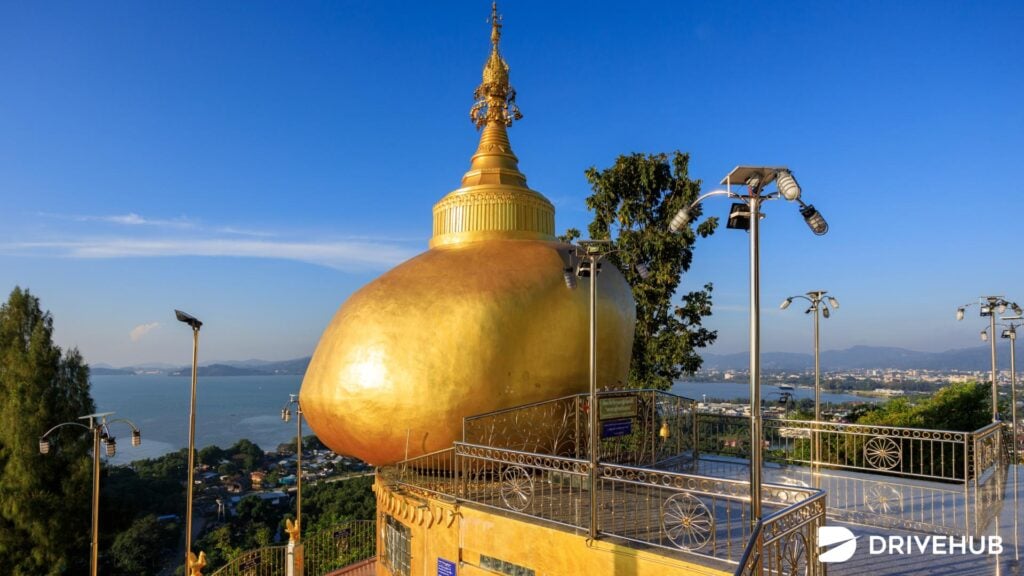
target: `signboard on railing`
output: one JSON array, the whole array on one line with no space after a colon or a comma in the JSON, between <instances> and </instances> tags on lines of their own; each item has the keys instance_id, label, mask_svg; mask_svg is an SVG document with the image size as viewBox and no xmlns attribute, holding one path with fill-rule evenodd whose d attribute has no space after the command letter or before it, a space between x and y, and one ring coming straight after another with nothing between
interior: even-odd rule
<instances>
[{"instance_id":1,"label":"signboard on railing","mask_svg":"<svg viewBox=\"0 0 1024 576\"><path fill-rule=\"evenodd\" d=\"M628 418L633 418L637 416L637 397L632 396L621 396L602 398L599 399L599 420L610 420Z\"/></svg>"},{"instance_id":2,"label":"signboard on railing","mask_svg":"<svg viewBox=\"0 0 1024 576\"><path fill-rule=\"evenodd\" d=\"M632 419L628 419L610 420L601 422L601 438L619 437L629 435L632 431Z\"/></svg>"}]
</instances>

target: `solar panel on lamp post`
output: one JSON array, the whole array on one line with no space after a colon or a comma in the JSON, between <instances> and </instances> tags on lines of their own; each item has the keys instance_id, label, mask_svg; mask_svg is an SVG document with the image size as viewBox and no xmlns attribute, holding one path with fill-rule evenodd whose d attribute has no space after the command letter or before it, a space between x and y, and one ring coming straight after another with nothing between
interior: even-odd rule
<instances>
[{"instance_id":1,"label":"solar panel on lamp post","mask_svg":"<svg viewBox=\"0 0 1024 576\"><path fill-rule=\"evenodd\" d=\"M727 227L735 229L749 230L750 271L750 373L751 453L750 462L751 524L756 524L762 517L761 493L762 455L762 429L760 377L760 275L759 234L760 206L765 200L782 199L799 202L805 220L816 235L824 235L828 230L828 225L820 213L812 206L804 204L801 198L802 190L789 169L785 167L737 166L720 182L727 188L708 192L698 197L694 202L678 211L670 221L669 229L674 232L682 230L690 221L694 208L711 197L722 196L739 201L732 206ZM733 183L747 186L747 194L733 193L732 188ZM765 193L765 188L774 181L777 188L776 192Z\"/></svg>"}]
</instances>

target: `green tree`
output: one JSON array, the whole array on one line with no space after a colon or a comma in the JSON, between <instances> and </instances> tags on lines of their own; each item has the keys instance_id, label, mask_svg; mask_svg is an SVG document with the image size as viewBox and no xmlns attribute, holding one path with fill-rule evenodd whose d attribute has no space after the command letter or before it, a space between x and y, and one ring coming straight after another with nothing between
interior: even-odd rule
<instances>
[{"instance_id":1,"label":"green tree","mask_svg":"<svg viewBox=\"0 0 1024 576\"><path fill-rule=\"evenodd\" d=\"M696 236L709 236L717 226L717 219L711 217L698 225L688 225L678 233L669 232L668 224L677 211L691 204L700 193L700 181L688 178L689 155L676 151L670 157L666 154L633 154L619 156L612 167L602 170L591 167L585 173L593 191L585 203L595 216L588 228L591 239L613 239L615 252L608 257L623 273L632 288L637 307L637 318L628 385L635 388L646 387L667 389L684 373L693 374L703 362L697 352L715 341L717 333L701 326L702 319L711 314L711 284L684 294L679 305L672 303L683 273L690 268ZM579 231L571 229L561 239L570 240L579 237ZM635 267L642 264L648 269L648 277L643 279ZM699 207L690 212L694 223L700 215Z\"/></svg>"},{"instance_id":2,"label":"green tree","mask_svg":"<svg viewBox=\"0 0 1024 576\"><path fill-rule=\"evenodd\" d=\"M89 553L91 468L91 436L76 427L66 427L50 435L54 449L46 456L38 454L39 438L55 424L71 421L96 410L89 390L88 368L77 350L63 351L52 342L53 320L49 312L43 312L38 299L27 290L15 288L6 303L0 306L0 417L0 564L6 573L14 575L80 573L86 570Z\"/></svg>"},{"instance_id":3,"label":"green tree","mask_svg":"<svg viewBox=\"0 0 1024 576\"><path fill-rule=\"evenodd\" d=\"M119 573L124 575L155 574L160 570L165 554L176 542L178 531L176 525L159 523L154 515L148 515L136 519L129 528L117 535L111 548L111 560Z\"/></svg>"}]
</instances>

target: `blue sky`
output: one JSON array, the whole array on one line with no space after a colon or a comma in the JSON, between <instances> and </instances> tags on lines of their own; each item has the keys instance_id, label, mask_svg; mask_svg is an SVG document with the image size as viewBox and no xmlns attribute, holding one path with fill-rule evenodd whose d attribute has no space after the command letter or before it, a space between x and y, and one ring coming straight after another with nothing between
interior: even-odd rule
<instances>
[{"instance_id":1,"label":"blue sky","mask_svg":"<svg viewBox=\"0 0 1024 576\"><path fill-rule=\"evenodd\" d=\"M202 359L287 358L310 355L324 327L347 296L389 267L427 248L433 202L457 187L478 139L467 115L489 46L486 1L423 3L354 2L54 3L4 3L0 14L0 290L27 285L54 314L59 344L79 347L91 363L188 362L188 328L173 321L173 308L183 308L204 320ZM509 1L499 7L506 18L502 45L525 118L509 132L529 184L555 202L557 228L585 227L586 167L607 167L620 152L690 151L692 172L709 190L736 164L788 165L832 227L827 237L812 236L792 204L769 203L762 229L763 350L809 351L811 322L795 307L780 313L775 306L787 295L827 288L843 303L822 332L826 349L866 343L935 351L978 344L979 319L955 323L954 307L988 292L1024 300L1016 243L1024 201L1017 171L1024 148L1024 50L1018 36L1024 8L1020 2L564 3ZM716 353L747 349L747 236L724 228L699 244L684 288L715 282ZM705 214L727 214L728 201L708 203Z\"/></svg>"}]
</instances>

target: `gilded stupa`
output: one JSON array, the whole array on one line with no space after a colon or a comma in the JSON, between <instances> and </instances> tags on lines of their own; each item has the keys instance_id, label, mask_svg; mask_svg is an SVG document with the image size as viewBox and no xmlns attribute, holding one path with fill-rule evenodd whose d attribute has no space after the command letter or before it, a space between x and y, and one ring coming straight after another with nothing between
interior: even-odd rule
<instances>
[{"instance_id":1,"label":"gilded stupa","mask_svg":"<svg viewBox=\"0 0 1024 576\"><path fill-rule=\"evenodd\" d=\"M491 48L469 117L483 133L460 187L442 198L433 208L433 234L427 251L397 266L362 288L344 302L323 334L305 376L299 396L305 416L318 437L332 449L379 466L449 446L461 437L463 417L585 391L588 383L588 278L581 278L578 289L568 289L562 273L570 265L571 247L555 239L554 205L541 194L529 188L510 143L506 129L522 117L509 78L509 67L500 52L501 24L496 8L492 8ZM622 387L628 373L636 308L628 282L606 261L599 277L598 324L599 387Z\"/></svg>"}]
</instances>

